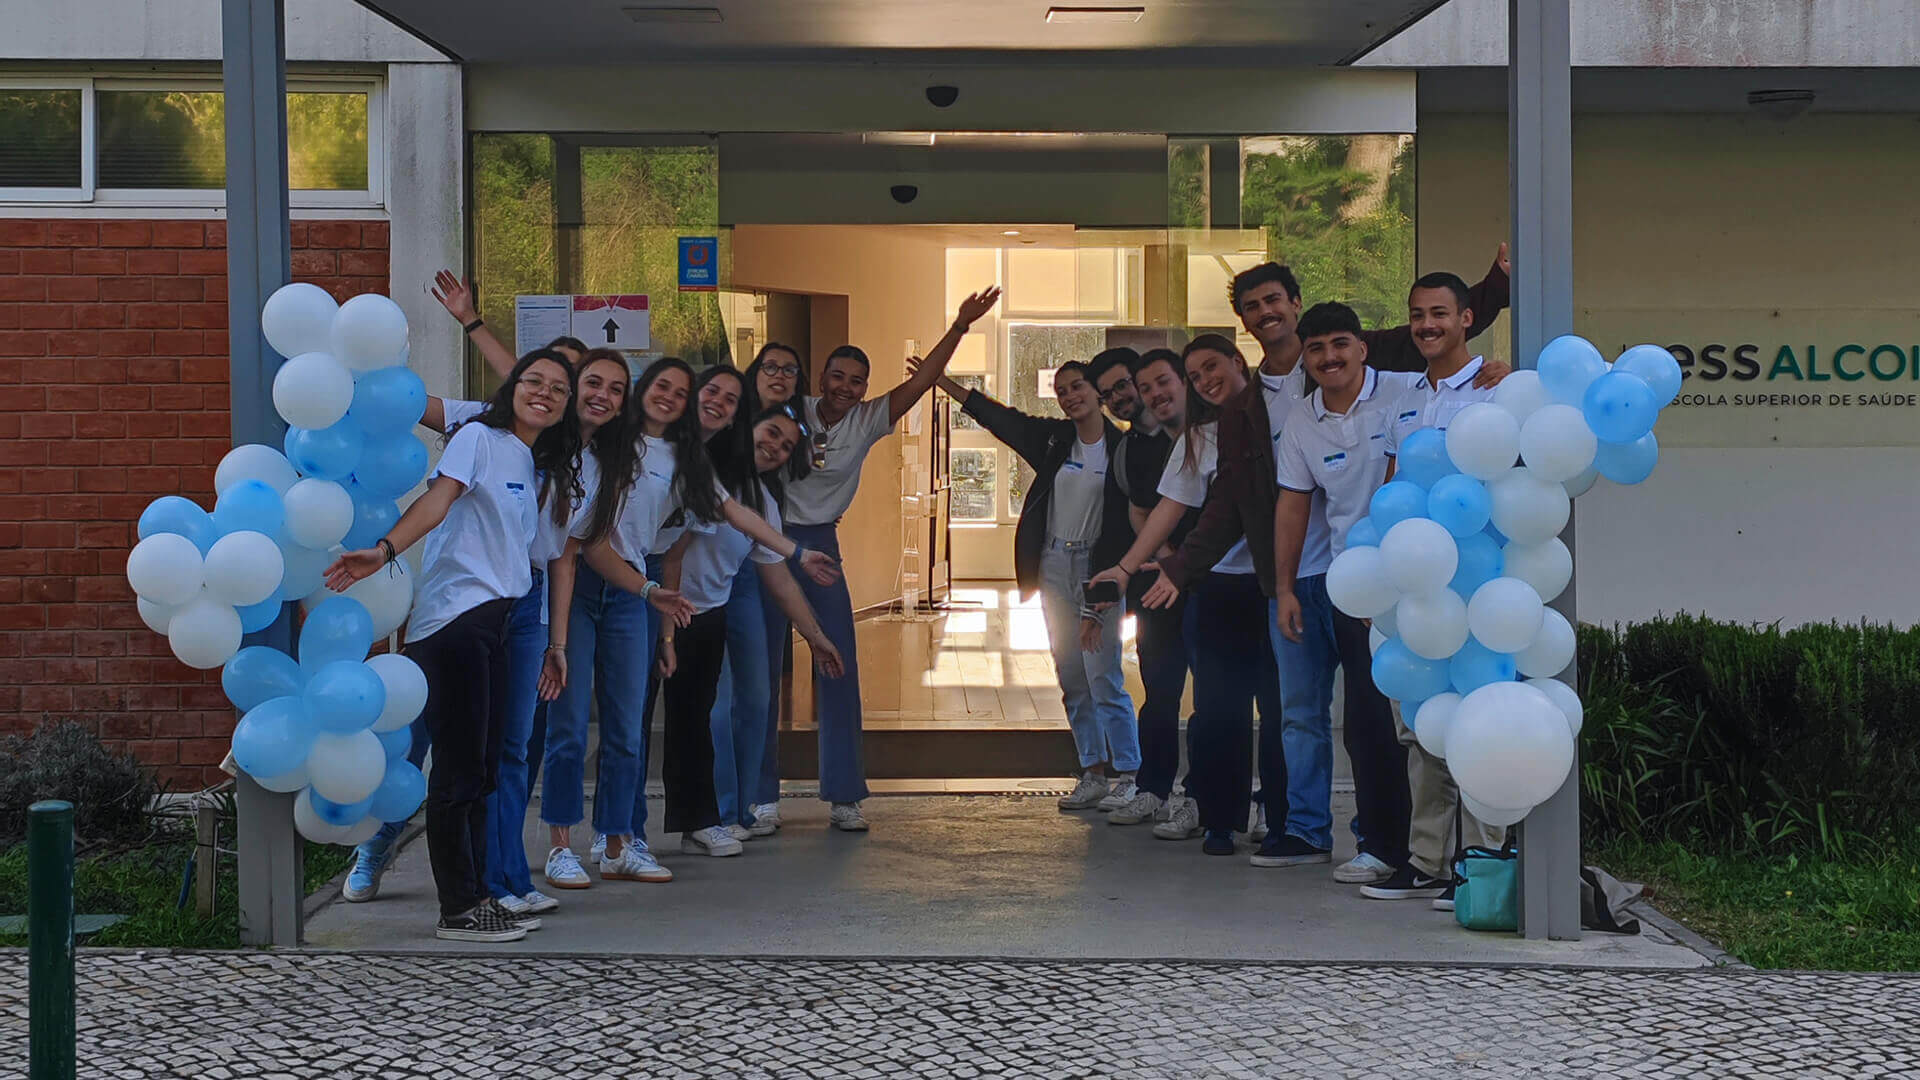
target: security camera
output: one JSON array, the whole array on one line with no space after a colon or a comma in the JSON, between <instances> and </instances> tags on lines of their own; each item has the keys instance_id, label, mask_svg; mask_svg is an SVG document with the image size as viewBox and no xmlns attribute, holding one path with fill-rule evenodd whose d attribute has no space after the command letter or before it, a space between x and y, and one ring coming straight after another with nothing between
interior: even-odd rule
<instances>
[{"instance_id":1,"label":"security camera","mask_svg":"<svg viewBox=\"0 0 1920 1080\"><path fill-rule=\"evenodd\" d=\"M958 87L950 85L934 85L926 88L925 93L927 100L937 108L948 108L956 102L960 92Z\"/></svg>"},{"instance_id":2,"label":"security camera","mask_svg":"<svg viewBox=\"0 0 1920 1080\"><path fill-rule=\"evenodd\" d=\"M917 186L908 184L893 185L890 190L890 194L895 201L903 205L913 202L919 193Z\"/></svg>"}]
</instances>

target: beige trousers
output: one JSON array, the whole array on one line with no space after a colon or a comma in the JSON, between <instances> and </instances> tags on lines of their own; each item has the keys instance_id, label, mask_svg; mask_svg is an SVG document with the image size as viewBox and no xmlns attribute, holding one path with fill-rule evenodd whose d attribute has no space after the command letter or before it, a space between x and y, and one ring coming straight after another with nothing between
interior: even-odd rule
<instances>
[{"instance_id":1,"label":"beige trousers","mask_svg":"<svg viewBox=\"0 0 1920 1080\"><path fill-rule=\"evenodd\" d=\"M1410 863L1421 873L1431 876L1449 876L1453 853L1456 811L1460 817L1461 841L1468 846L1481 846L1498 849L1504 845L1506 829L1481 822L1460 806L1457 787L1443 759L1427 753L1404 722L1399 701L1391 703L1399 742L1408 748L1407 766L1411 799L1409 838Z\"/></svg>"}]
</instances>

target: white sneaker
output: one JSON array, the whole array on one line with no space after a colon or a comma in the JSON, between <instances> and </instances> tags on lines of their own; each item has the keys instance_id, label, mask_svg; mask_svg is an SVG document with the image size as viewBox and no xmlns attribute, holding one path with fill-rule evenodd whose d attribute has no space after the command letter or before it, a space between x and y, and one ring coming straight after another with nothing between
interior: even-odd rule
<instances>
[{"instance_id":1,"label":"white sneaker","mask_svg":"<svg viewBox=\"0 0 1920 1080\"><path fill-rule=\"evenodd\" d=\"M536 890L531 890L519 898L526 906L526 911L531 914L540 914L556 910L559 906L558 901Z\"/></svg>"},{"instance_id":2,"label":"white sneaker","mask_svg":"<svg viewBox=\"0 0 1920 1080\"><path fill-rule=\"evenodd\" d=\"M550 850L543 875L545 879L551 886L562 889L584 889L590 887L591 881L574 852L565 847L555 847Z\"/></svg>"},{"instance_id":3,"label":"white sneaker","mask_svg":"<svg viewBox=\"0 0 1920 1080\"><path fill-rule=\"evenodd\" d=\"M589 861L596 862L604 858L607 845L607 834L597 832L589 850Z\"/></svg>"},{"instance_id":4,"label":"white sneaker","mask_svg":"<svg viewBox=\"0 0 1920 1080\"><path fill-rule=\"evenodd\" d=\"M1197 804L1192 798L1182 796L1173 801L1167 819L1155 825L1152 831L1156 838L1179 841L1190 839L1201 832Z\"/></svg>"},{"instance_id":5,"label":"white sneaker","mask_svg":"<svg viewBox=\"0 0 1920 1080\"><path fill-rule=\"evenodd\" d=\"M628 838L618 858L610 859L603 856L598 864L602 880L624 880L657 883L673 881L673 873L659 864L644 843Z\"/></svg>"},{"instance_id":6,"label":"white sneaker","mask_svg":"<svg viewBox=\"0 0 1920 1080\"><path fill-rule=\"evenodd\" d=\"M496 902L509 914L515 916L525 916L531 914L531 905L520 896L508 896L495 898Z\"/></svg>"},{"instance_id":7,"label":"white sneaker","mask_svg":"<svg viewBox=\"0 0 1920 1080\"><path fill-rule=\"evenodd\" d=\"M1072 791L1058 800L1058 807L1064 811L1082 810L1097 806L1108 793L1109 789L1108 782L1104 775L1089 770L1081 775Z\"/></svg>"},{"instance_id":8,"label":"white sneaker","mask_svg":"<svg viewBox=\"0 0 1920 1080\"><path fill-rule=\"evenodd\" d=\"M858 803L834 803L830 812L830 823L832 827L844 831L867 831L869 827Z\"/></svg>"},{"instance_id":9,"label":"white sneaker","mask_svg":"<svg viewBox=\"0 0 1920 1080\"><path fill-rule=\"evenodd\" d=\"M725 827L730 836L737 841L744 842L756 836L748 827L738 824L731 824Z\"/></svg>"},{"instance_id":10,"label":"white sneaker","mask_svg":"<svg viewBox=\"0 0 1920 1080\"><path fill-rule=\"evenodd\" d=\"M1115 825L1132 825L1152 820L1159 815L1164 805L1163 800L1150 792L1140 791L1136 787L1134 795L1126 804L1108 813L1108 823Z\"/></svg>"},{"instance_id":11,"label":"white sneaker","mask_svg":"<svg viewBox=\"0 0 1920 1080\"><path fill-rule=\"evenodd\" d=\"M1253 825L1249 833L1250 839L1256 843L1263 841L1268 833L1267 811L1264 804L1256 799L1253 803Z\"/></svg>"},{"instance_id":12,"label":"white sneaker","mask_svg":"<svg viewBox=\"0 0 1920 1080\"><path fill-rule=\"evenodd\" d=\"M1368 853L1362 852L1333 870L1333 877L1336 882L1348 884L1370 884L1384 881L1393 875L1394 868Z\"/></svg>"},{"instance_id":13,"label":"white sneaker","mask_svg":"<svg viewBox=\"0 0 1920 1080\"><path fill-rule=\"evenodd\" d=\"M750 811L755 823L748 829L756 838L771 835L779 830L782 824L779 809L779 804L775 803L755 804Z\"/></svg>"},{"instance_id":14,"label":"white sneaker","mask_svg":"<svg viewBox=\"0 0 1920 1080\"><path fill-rule=\"evenodd\" d=\"M683 833L681 848L683 853L702 854L717 857L737 856L744 851L744 845L725 828L719 825Z\"/></svg>"},{"instance_id":15,"label":"white sneaker","mask_svg":"<svg viewBox=\"0 0 1920 1080\"><path fill-rule=\"evenodd\" d=\"M1133 773L1120 773L1110 785L1107 794L1096 805L1098 810L1110 812L1118 810L1127 805L1139 791Z\"/></svg>"}]
</instances>

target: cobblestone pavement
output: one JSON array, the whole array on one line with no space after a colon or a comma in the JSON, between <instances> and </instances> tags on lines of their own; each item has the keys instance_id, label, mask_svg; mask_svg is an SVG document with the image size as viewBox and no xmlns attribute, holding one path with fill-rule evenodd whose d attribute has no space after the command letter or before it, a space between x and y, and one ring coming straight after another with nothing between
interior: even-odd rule
<instances>
[{"instance_id":1,"label":"cobblestone pavement","mask_svg":"<svg viewBox=\"0 0 1920 1080\"><path fill-rule=\"evenodd\" d=\"M1920 1076L1920 980L1891 976L1713 970L1660 971L1384 966L877 960L816 961L694 958L216 953L84 953L80 962L80 1075L119 1077L898 1077L1636 1076ZM0 953L0 1078L26 1075L25 956Z\"/></svg>"}]
</instances>

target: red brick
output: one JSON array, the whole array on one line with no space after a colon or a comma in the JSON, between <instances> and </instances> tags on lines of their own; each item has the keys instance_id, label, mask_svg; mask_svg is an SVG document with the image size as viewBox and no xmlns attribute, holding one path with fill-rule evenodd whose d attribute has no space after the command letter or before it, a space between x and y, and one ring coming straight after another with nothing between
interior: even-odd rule
<instances>
[{"instance_id":1,"label":"red brick","mask_svg":"<svg viewBox=\"0 0 1920 1080\"><path fill-rule=\"evenodd\" d=\"M142 440L109 440L100 445L98 464L108 466L143 465L153 463L156 446L170 446L174 443L154 443Z\"/></svg>"},{"instance_id":2,"label":"red brick","mask_svg":"<svg viewBox=\"0 0 1920 1080\"><path fill-rule=\"evenodd\" d=\"M94 246L100 244L100 228L97 222L81 220L55 220L49 223L48 234L48 243L52 246L69 246L73 247Z\"/></svg>"},{"instance_id":3,"label":"red brick","mask_svg":"<svg viewBox=\"0 0 1920 1080\"><path fill-rule=\"evenodd\" d=\"M7 393L0 395L0 410L24 412L43 411L46 407L47 391L43 388L24 386L16 386L9 389Z\"/></svg>"},{"instance_id":4,"label":"red brick","mask_svg":"<svg viewBox=\"0 0 1920 1080\"><path fill-rule=\"evenodd\" d=\"M183 302L201 302L204 297L204 279L195 277L173 277L159 279L154 282L154 299L160 301Z\"/></svg>"},{"instance_id":5,"label":"red brick","mask_svg":"<svg viewBox=\"0 0 1920 1080\"><path fill-rule=\"evenodd\" d=\"M83 547L101 547L124 548L129 546L131 529L128 523L113 523L96 522L78 524L76 545Z\"/></svg>"},{"instance_id":6,"label":"red brick","mask_svg":"<svg viewBox=\"0 0 1920 1080\"><path fill-rule=\"evenodd\" d=\"M44 276L18 277L0 277L0 301L45 302L47 298L47 280Z\"/></svg>"},{"instance_id":7,"label":"red brick","mask_svg":"<svg viewBox=\"0 0 1920 1080\"><path fill-rule=\"evenodd\" d=\"M150 222L142 221L109 221L101 223L98 242L104 246L113 247L147 247L153 240L153 228Z\"/></svg>"},{"instance_id":8,"label":"red brick","mask_svg":"<svg viewBox=\"0 0 1920 1080\"><path fill-rule=\"evenodd\" d=\"M49 575L90 576L99 573L98 552L89 551L48 550L46 554L47 566Z\"/></svg>"},{"instance_id":9,"label":"red brick","mask_svg":"<svg viewBox=\"0 0 1920 1080\"><path fill-rule=\"evenodd\" d=\"M141 740L151 736L153 720L151 716L122 714L101 718L99 736L104 739ZM123 701L124 689L116 686L110 693L116 709L125 707L119 703Z\"/></svg>"},{"instance_id":10,"label":"red brick","mask_svg":"<svg viewBox=\"0 0 1920 1080\"><path fill-rule=\"evenodd\" d=\"M34 247L47 246L48 234L47 222L43 220L21 219L0 219L0 246L9 247Z\"/></svg>"},{"instance_id":11,"label":"red brick","mask_svg":"<svg viewBox=\"0 0 1920 1080\"><path fill-rule=\"evenodd\" d=\"M128 330L126 331L107 331L102 333L100 341L100 352L106 356L139 356L150 355L153 347L153 334L149 331Z\"/></svg>"},{"instance_id":12,"label":"red brick","mask_svg":"<svg viewBox=\"0 0 1920 1080\"><path fill-rule=\"evenodd\" d=\"M70 250L56 249L29 249L14 253L18 259L18 265L11 272L34 274L63 275L72 273L73 254Z\"/></svg>"},{"instance_id":13,"label":"red brick","mask_svg":"<svg viewBox=\"0 0 1920 1080\"><path fill-rule=\"evenodd\" d=\"M90 303L75 305L72 309L76 325L81 328L118 328L127 326L127 307L117 303Z\"/></svg>"},{"instance_id":14,"label":"red brick","mask_svg":"<svg viewBox=\"0 0 1920 1080\"><path fill-rule=\"evenodd\" d=\"M153 223L152 235L154 247L197 248L205 245L205 225L198 221L162 221Z\"/></svg>"},{"instance_id":15,"label":"red brick","mask_svg":"<svg viewBox=\"0 0 1920 1080\"><path fill-rule=\"evenodd\" d=\"M362 228L362 247L370 249L376 248L384 250L390 246L390 223L383 221L377 222L364 222Z\"/></svg>"},{"instance_id":16,"label":"red brick","mask_svg":"<svg viewBox=\"0 0 1920 1080\"><path fill-rule=\"evenodd\" d=\"M230 748L230 740L219 738L194 738L179 740L179 760L184 764L218 765L225 757Z\"/></svg>"},{"instance_id":17,"label":"red brick","mask_svg":"<svg viewBox=\"0 0 1920 1080\"><path fill-rule=\"evenodd\" d=\"M178 273L189 276L198 275L206 276L226 273L227 257L223 250L189 250L178 253Z\"/></svg>"},{"instance_id":18,"label":"red brick","mask_svg":"<svg viewBox=\"0 0 1920 1080\"><path fill-rule=\"evenodd\" d=\"M48 302L92 302L97 300L99 292L99 279L92 277L76 277L69 276L49 278L47 285Z\"/></svg>"},{"instance_id":19,"label":"red brick","mask_svg":"<svg viewBox=\"0 0 1920 1080\"><path fill-rule=\"evenodd\" d=\"M96 521L102 519L101 499L96 496L71 495L44 500L35 517L42 520L85 521Z\"/></svg>"},{"instance_id":20,"label":"red brick","mask_svg":"<svg viewBox=\"0 0 1920 1080\"><path fill-rule=\"evenodd\" d=\"M127 361L125 365L125 378L136 382L156 384L155 389L159 390L159 385L177 382L180 374L180 362L176 359L139 356Z\"/></svg>"},{"instance_id":21,"label":"red brick","mask_svg":"<svg viewBox=\"0 0 1920 1080\"><path fill-rule=\"evenodd\" d=\"M71 632L43 631L20 635L24 655L30 657L57 657L71 655L74 651L74 636Z\"/></svg>"},{"instance_id":22,"label":"red brick","mask_svg":"<svg viewBox=\"0 0 1920 1080\"><path fill-rule=\"evenodd\" d=\"M372 251L352 251L339 253L339 269L342 274L370 276L385 276L388 270L388 258L384 252Z\"/></svg>"},{"instance_id":23,"label":"red brick","mask_svg":"<svg viewBox=\"0 0 1920 1080\"><path fill-rule=\"evenodd\" d=\"M74 310L73 305L63 304L22 304L21 321L23 329L64 330L73 328ZM0 278L0 283L11 279Z\"/></svg>"},{"instance_id":24,"label":"red brick","mask_svg":"<svg viewBox=\"0 0 1920 1080\"><path fill-rule=\"evenodd\" d=\"M78 250L73 253L72 272L80 274L120 275L128 272L129 261L127 252L116 250L89 250ZM147 253L135 252L135 259ZM153 272L136 270L136 273Z\"/></svg>"},{"instance_id":25,"label":"red brick","mask_svg":"<svg viewBox=\"0 0 1920 1080\"><path fill-rule=\"evenodd\" d=\"M152 766L171 765L178 761L180 742L171 740L162 741L144 740L130 743L128 749L136 759L143 764Z\"/></svg>"},{"instance_id":26,"label":"red brick","mask_svg":"<svg viewBox=\"0 0 1920 1080\"><path fill-rule=\"evenodd\" d=\"M210 247L225 247L227 240L227 223L223 221L210 221L205 224L206 245Z\"/></svg>"},{"instance_id":27,"label":"red brick","mask_svg":"<svg viewBox=\"0 0 1920 1080\"><path fill-rule=\"evenodd\" d=\"M154 297L156 281L153 277L141 276L140 277L110 278L101 281L99 286L100 300L108 302L140 302L151 301Z\"/></svg>"},{"instance_id":28,"label":"red brick","mask_svg":"<svg viewBox=\"0 0 1920 1080\"><path fill-rule=\"evenodd\" d=\"M48 352L49 335L36 332L8 331L0 331L0 356L27 357L45 356Z\"/></svg>"},{"instance_id":29,"label":"red brick","mask_svg":"<svg viewBox=\"0 0 1920 1080\"><path fill-rule=\"evenodd\" d=\"M191 329L226 328L228 319L228 310L225 304L218 303L178 304L178 327Z\"/></svg>"},{"instance_id":30,"label":"red brick","mask_svg":"<svg viewBox=\"0 0 1920 1080\"><path fill-rule=\"evenodd\" d=\"M309 222L302 220L291 220L289 224L289 232L290 246L295 249L304 248L308 241Z\"/></svg>"},{"instance_id":31,"label":"red brick","mask_svg":"<svg viewBox=\"0 0 1920 1080\"><path fill-rule=\"evenodd\" d=\"M127 381L131 362L116 356L87 355L83 353L69 368L67 381L100 384L119 384ZM142 331L100 331L98 339L103 348L110 339L120 344L115 347L135 348L148 337Z\"/></svg>"},{"instance_id":32,"label":"red brick","mask_svg":"<svg viewBox=\"0 0 1920 1080\"><path fill-rule=\"evenodd\" d=\"M104 386L99 388L101 407L106 409L121 410L144 410L152 407L152 388L140 386Z\"/></svg>"},{"instance_id":33,"label":"red brick","mask_svg":"<svg viewBox=\"0 0 1920 1080\"><path fill-rule=\"evenodd\" d=\"M60 331L49 334L47 339L50 352L54 355L64 357L94 356L98 353L99 343L98 331ZM39 381L66 381L58 378L47 378ZM48 369L56 374L58 369Z\"/></svg>"},{"instance_id":34,"label":"red brick","mask_svg":"<svg viewBox=\"0 0 1920 1080\"><path fill-rule=\"evenodd\" d=\"M103 459L102 444L96 442L76 441L54 442L49 445L49 462L56 465L95 466L101 464Z\"/></svg>"},{"instance_id":35,"label":"red brick","mask_svg":"<svg viewBox=\"0 0 1920 1080\"><path fill-rule=\"evenodd\" d=\"M86 631L73 634L75 655L83 657L99 657L125 655L126 651L126 635L115 631Z\"/></svg>"},{"instance_id":36,"label":"red brick","mask_svg":"<svg viewBox=\"0 0 1920 1080\"><path fill-rule=\"evenodd\" d=\"M153 717L153 734L159 738L199 738L203 734L201 721L196 713L169 712ZM166 689L177 697L182 692L177 688L152 688L156 689ZM150 707L172 709L174 705ZM142 707L130 705L131 708Z\"/></svg>"},{"instance_id":37,"label":"red brick","mask_svg":"<svg viewBox=\"0 0 1920 1080\"><path fill-rule=\"evenodd\" d=\"M114 439L127 437L128 431L128 414L117 412L97 412L79 417L75 427L75 435L81 438L94 439Z\"/></svg>"},{"instance_id":38,"label":"red brick","mask_svg":"<svg viewBox=\"0 0 1920 1080\"><path fill-rule=\"evenodd\" d=\"M132 710L178 709L180 690L172 686L137 685L126 688L121 695L125 707ZM165 737L169 734L156 721L154 734ZM176 731L172 733L173 737L189 733ZM190 734L199 735L198 724Z\"/></svg>"},{"instance_id":39,"label":"red brick","mask_svg":"<svg viewBox=\"0 0 1920 1080\"><path fill-rule=\"evenodd\" d=\"M179 326L182 306L171 303L148 303L146 304L132 304L127 307L127 326L139 328L171 329Z\"/></svg>"},{"instance_id":40,"label":"red brick","mask_svg":"<svg viewBox=\"0 0 1920 1080\"><path fill-rule=\"evenodd\" d=\"M0 304L0 330L18 330L20 327L24 305L14 304Z\"/></svg>"},{"instance_id":41,"label":"red brick","mask_svg":"<svg viewBox=\"0 0 1920 1080\"><path fill-rule=\"evenodd\" d=\"M74 418L70 415L42 413L22 416L22 438L74 438Z\"/></svg>"},{"instance_id":42,"label":"red brick","mask_svg":"<svg viewBox=\"0 0 1920 1080\"><path fill-rule=\"evenodd\" d=\"M206 277L201 279L204 283L205 292L204 299L210 302L218 302L225 303L228 299L228 284L226 279L224 275L216 277Z\"/></svg>"},{"instance_id":43,"label":"red brick","mask_svg":"<svg viewBox=\"0 0 1920 1080\"><path fill-rule=\"evenodd\" d=\"M126 474L119 470L103 470L89 470L79 473L77 490L84 493L102 493L121 492L126 490Z\"/></svg>"},{"instance_id":44,"label":"red brick","mask_svg":"<svg viewBox=\"0 0 1920 1080\"><path fill-rule=\"evenodd\" d=\"M312 248L358 248L361 243L361 223L352 221L311 221L307 228L307 245Z\"/></svg>"},{"instance_id":45,"label":"red brick","mask_svg":"<svg viewBox=\"0 0 1920 1080\"><path fill-rule=\"evenodd\" d=\"M229 358L220 356L185 357L181 361L181 379L186 382L195 383L224 383L230 378L231 372Z\"/></svg>"},{"instance_id":46,"label":"red brick","mask_svg":"<svg viewBox=\"0 0 1920 1080\"><path fill-rule=\"evenodd\" d=\"M164 411L195 410L202 408L204 397L204 387L189 385L157 385L152 388L153 409Z\"/></svg>"},{"instance_id":47,"label":"red brick","mask_svg":"<svg viewBox=\"0 0 1920 1080\"><path fill-rule=\"evenodd\" d=\"M151 660L135 658L111 659L103 658L96 661L98 672L97 681L103 684L114 685L143 684L152 677L154 664ZM150 631L141 631L147 636L153 636Z\"/></svg>"},{"instance_id":48,"label":"red brick","mask_svg":"<svg viewBox=\"0 0 1920 1080\"><path fill-rule=\"evenodd\" d=\"M157 353L175 356L196 356L208 353L205 343L205 332L197 330L160 330L155 333L155 349Z\"/></svg>"},{"instance_id":49,"label":"red brick","mask_svg":"<svg viewBox=\"0 0 1920 1080\"><path fill-rule=\"evenodd\" d=\"M180 273L181 257L180 252L168 250L145 250L129 252L126 260L127 272L136 275L161 276L170 276Z\"/></svg>"},{"instance_id":50,"label":"red brick","mask_svg":"<svg viewBox=\"0 0 1920 1080\"><path fill-rule=\"evenodd\" d=\"M198 441L172 440L159 440L151 444L151 462L157 465L200 465L206 457ZM225 454L225 448L221 447L221 454ZM124 464L142 464L134 462L128 462Z\"/></svg>"},{"instance_id":51,"label":"red brick","mask_svg":"<svg viewBox=\"0 0 1920 1080\"><path fill-rule=\"evenodd\" d=\"M0 465L13 467L28 466L45 466L50 460L50 443L46 441L25 441L16 438L0 441Z\"/></svg>"},{"instance_id":52,"label":"red brick","mask_svg":"<svg viewBox=\"0 0 1920 1080\"><path fill-rule=\"evenodd\" d=\"M64 494L76 491L78 471L71 469L37 468L22 471L22 491L29 493Z\"/></svg>"},{"instance_id":53,"label":"red brick","mask_svg":"<svg viewBox=\"0 0 1920 1080\"><path fill-rule=\"evenodd\" d=\"M300 250L291 253L291 272L297 279L321 278L330 277L336 273L337 261L335 253L331 251Z\"/></svg>"},{"instance_id":54,"label":"red brick","mask_svg":"<svg viewBox=\"0 0 1920 1080\"><path fill-rule=\"evenodd\" d=\"M181 705L183 709L213 710L230 710L231 706L223 688L217 684L183 687L180 691ZM201 718L201 724L205 727L205 719Z\"/></svg>"},{"instance_id":55,"label":"red brick","mask_svg":"<svg viewBox=\"0 0 1920 1080\"><path fill-rule=\"evenodd\" d=\"M101 398L100 389L95 386L55 386L46 391L47 408L56 411L93 411L101 408Z\"/></svg>"},{"instance_id":56,"label":"red brick","mask_svg":"<svg viewBox=\"0 0 1920 1080\"><path fill-rule=\"evenodd\" d=\"M65 686L21 687L20 708L26 711L65 711L73 708L73 688Z\"/></svg>"}]
</instances>

